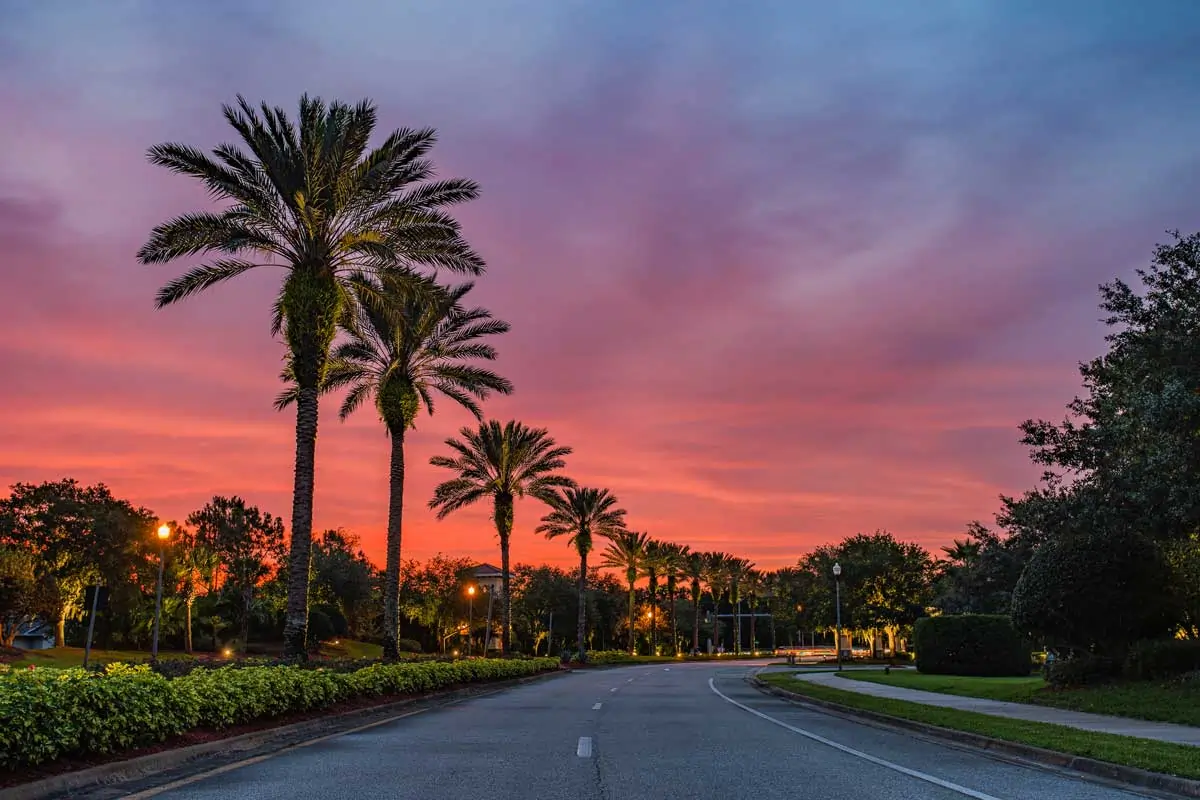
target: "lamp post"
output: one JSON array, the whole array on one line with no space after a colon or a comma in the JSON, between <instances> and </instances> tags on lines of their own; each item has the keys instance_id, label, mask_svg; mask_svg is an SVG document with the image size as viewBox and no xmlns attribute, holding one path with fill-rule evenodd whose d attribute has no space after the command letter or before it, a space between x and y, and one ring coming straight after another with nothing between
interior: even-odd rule
<instances>
[{"instance_id":1,"label":"lamp post","mask_svg":"<svg viewBox=\"0 0 1200 800\"><path fill-rule=\"evenodd\" d=\"M840 577L842 570L839 563L835 563L832 569L835 580L836 612L836 637L837 659L837 666L838 672L842 670L841 626L840 599Z\"/></svg>"},{"instance_id":2,"label":"lamp post","mask_svg":"<svg viewBox=\"0 0 1200 800\"><path fill-rule=\"evenodd\" d=\"M468 656L473 656L473 602L476 591L476 586L472 585L467 587L467 592L469 600L469 625L468 648Z\"/></svg>"},{"instance_id":3,"label":"lamp post","mask_svg":"<svg viewBox=\"0 0 1200 800\"><path fill-rule=\"evenodd\" d=\"M157 535L159 542L159 553L160 557L156 593L156 602L152 638L152 662L157 660L161 612L163 583L165 563L165 547L171 533L169 525L163 524L157 530Z\"/></svg>"}]
</instances>

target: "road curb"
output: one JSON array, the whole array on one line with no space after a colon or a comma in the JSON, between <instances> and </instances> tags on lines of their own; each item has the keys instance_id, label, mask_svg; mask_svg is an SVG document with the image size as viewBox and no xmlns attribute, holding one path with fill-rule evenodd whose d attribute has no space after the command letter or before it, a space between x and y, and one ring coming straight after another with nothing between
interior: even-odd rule
<instances>
[{"instance_id":1,"label":"road curb","mask_svg":"<svg viewBox=\"0 0 1200 800\"><path fill-rule=\"evenodd\" d=\"M0 789L1 800L40 800L79 790L151 777L212 754L247 751L278 744L280 749L301 745L305 742L350 732L370 717L371 724L383 724L403 715L387 716L391 711L405 711L415 704L425 701L447 700L470 696L482 689L499 690L564 674L561 670L551 670L539 674L501 681L470 684L453 689L399 699L393 702L338 713L193 745L185 746L86 768Z\"/></svg>"},{"instance_id":2,"label":"road curb","mask_svg":"<svg viewBox=\"0 0 1200 800\"><path fill-rule=\"evenodd\" d=\"M756 676L751 676L747 679L758 690L799 704L811 706L842 715L875 721L890 727L907 729L983 750L1001 753L1045 765L1074 771L1135 787L1173 793L1185 797L1200 798L1200 781L1163 774L1038 747L932 725L811 697L768 684Z\"/></svg>"}]
</instances>

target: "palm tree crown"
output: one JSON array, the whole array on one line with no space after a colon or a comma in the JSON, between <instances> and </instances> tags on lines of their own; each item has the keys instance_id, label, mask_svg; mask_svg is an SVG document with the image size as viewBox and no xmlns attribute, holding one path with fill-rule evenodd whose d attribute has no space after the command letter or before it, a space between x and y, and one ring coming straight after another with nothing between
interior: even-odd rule
<instances>
[{"instance_id":1,"label":"palm tree crown","mask_svg":"<svg viewBox=\"0 0 1200 800\"><path fill-rule=\"evenodd\" d=\"M562 492L555 492L548 499L551 511L544 516L536 531L551 539L568 535L570 544L580 556L578 583L579 603L577 637L580 662L586 661L586 591L588 555L593 548L595 535L611 537L625 530L625 510L616 506L617 498L605 489L571 487Z\"/></svg>"},{"instance_id":2,"label":"palm tree crown","mask_svg":"<svg viewBox=\"0 0 1200 800\"><path fill-rule=\"evenodd\" d=\"M300 100L297 127L279 107L253 108L244 98L223 107L224 116L245 147L221 143L209 154L187 144L167 143L150 148L150 162L203 183L215 200L225 203L220 210L185 214L155 227L137 255L142 264L161 263L201 255L213 257L163 286L155 298L158 308L171 304L251 270L268 266L283 268L285 276L273 305L272 332L283 336L296 383L297 425L287 609L284 636L287 656L305 657L318 401L337 325L354 303L352 285L371 293L365 277L385 275L414 292L424 292L428 284L413 269L417 265L479 275L485 265L461 236L459 225L442 208L476 198L479 187L467 180L432 181L433 166L426 157L437 139L433 129L395 130L375 149L367 150L378 116L370 100L353 106L304 96Z\"/></svg>"},{"instance_id":3,"label":"palm tree crown","mask_svg":"<svg viewBox=\"0 0 1200 800\"><path fill-rule=\"evenodd\" d=\"M488 497L493 500L493 516L501 546L503 595L502 622L502 649L507 654L509 647L511 611L509 556L509 538L513 527L515 499L528 496L549 502L555 489L575 486L571 479L555 472L565 466L564 458L572 452L571 448L558 445L545 429L529 427L517 421L510 421L504 424L491 420L480 424L477 429L465 428L460 430L461 439L450 438L444 443L454 451L455 456L435 456L430 459L431 465L451 470L458 475L437 486L429 505L441 520L453 512Z\"/></svg>"}]
</instances>

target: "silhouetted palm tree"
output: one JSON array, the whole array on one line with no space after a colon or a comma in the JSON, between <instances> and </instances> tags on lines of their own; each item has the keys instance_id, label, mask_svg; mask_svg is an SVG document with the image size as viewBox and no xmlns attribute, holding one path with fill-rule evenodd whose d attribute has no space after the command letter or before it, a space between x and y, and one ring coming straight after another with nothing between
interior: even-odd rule
<instances>
[{"instance_id":1,"label":"silhouetted palm tree","mask_svg":"<svg viewBox=\"0 0 1200 800\"><path fill-rule=\"evenodd\" d=\"M437 138L432 129L394 131L374 151L367 148L376 124L376 107L367 100L353 106L302 96L296 126L281 107L256 109L240 96L236 106L223 106L224 116L246 146L218 145L210 155L188 145L169 143L150 148L150 162L202 182L216 200L228 202L218 210L183 215L156 227L137 255L142 264L163 263L209 253L216 257L162 286L155 301L160 308L259 267L283 268L284 279L273 304L273 332L285 339L297 386L296 444L287 607L284 634L286 655L305 658L318 402L337 325L354 302L351 289L365 275L386 275L418 292L426 285L413 270L414 264L478 275L485 266L461 236L458 223L441 208L477 197L477 185L465 180L428 181L434 169L426 157Z\"/></svg>"},{"instance_id":2,"label":"silhouetted palm tree","mask_svg":"<svg viewBox=\"0 0 1200 800\"><path fill-rule=\"evenodd\" d=\"M334 347L326 378L325 389L350 388L339 412L343 421L366 401L371 399L391 439L388 522L384 587L383 656L390 659L398 656L399 596L405 468L405 433L413 427L422 407L432 415L435 395L440 394L465 407L479 420L483 413L477 401L486 400L492 393L509 394L513 384L493 372L470 363L475 360L494 361L497 355L493 346L480 340L509 331L509 323L496 319L484 308L465 308L461 303L474 284L468 283L432 292L430 298L392 289L386 281L370 289L383 298L382 303L362 302L344 326L348 338ZM281 408L295 401L296 393L294 388L281 394L276 405ZM291 379L290 371L285 371L284 380Z\"/></svg>"},{"instance_id":3,"label":"silhouetted palm tree","mask_svg":"<svg viewBox=\"0 0 1200 800\"><path fill-rule=\"evenodd\" d=\"M741 654L741 627L740 590L748 574L754 566L752 562L742 558L729 558L726 565L726 574L729 581L730 601L733 608L734 620L734 654Z\"/></svg>"},{"instance_id":4,"label":"silhouetted palm tree","mask_svg":"<svg viewBox=\"0 0 1200 800\"><path fill-rule=\"evenodd\" d=\"M635 585L643 570L643 561L649 538L645 532L624 531L609 537L611 541L605 550L602 566L624 571L628 587L628 624L630 653L636 656L637 644L635 622Z\"/></svg>"},{"instance_id":5,"label":"silhouetted palm tree","mask_svg":"<svg viewBox=\"0 0 1200 800\"><path fill-rule=\"evenodd\" d=\"M455 452L455 456L435 456L430 459L431 465L454 471L458 475L437 486L429 505L441 520L454 511L490 497L493 503L493 516L501 546L502 570L502 653L507 655L510 649L511 609L509 543L514 521L515 499L527 496L549 502L555 489L573 487L574 481L555 472L565 466L564 457L572 452L571 448L557 445L546 429L529 427L514 420L503 425L494 419L479 424L478 429L461 428L461 439L449 438L444 443Z\"/></svg>"},{"instance_id":6,"label":"silhouetted palm tree","mask_svg":"<svg viewBox=\"0 0 1200 800\"><path fill-rule=\"evenodd\" d=\"M618 499L605 489L585 488L568 488L562 492L556 492L547 499L552 510L544 517L536 532L545 534L548 539L568 536L570 545L574 547L580 558L578 582L578 625L577 629L579 661L586 661L586 616L587 560L594 544L593 536L611 537L625 530L625 509L615 507Z\"/></svg>"},{"instance_id":7,"label":"silhouetted palm tree","mask_svg":"<svg viewBox=\"0 0 1200 800\"><path fill-rule=\"evenodd\" d=\"M687 546L674 543L665 542L661 544L660 555L660 570L666 584L666 592L668 599L668 606L669 628L671 636L671 655L678 654L678 637L675 606L677 583L682 578L686 578L687 561L691 549Z\"/></svg>"},{"instance_id":8,"label":"silhouetted palm tree","mask_svg":"<svg viewBox=\"0 0 1200 800\"><path fill-rule=\"evenodd\" d=\"M710 552L705 554L705 560L703 573L705 582L713 601L713 648L720 646L719 601L727 586L728 574L728 564L732 557L728 554L721 552Z\"/></svg>"},{"instance_id":9,"label":"silhouetted palm tree","mask_svg":"<svg viewBox=\"0 0 1200 800\"><path fill-rule=\"evenodd\" d=\"M689 582L690 596L693 612L692 641L692 652L698 652L699 646L699 613L702 594L701 585L704 575L704 569L706 553L696 552L689 552L687 556L685 571L686 578Z\"/></svg>"}]
</instances>

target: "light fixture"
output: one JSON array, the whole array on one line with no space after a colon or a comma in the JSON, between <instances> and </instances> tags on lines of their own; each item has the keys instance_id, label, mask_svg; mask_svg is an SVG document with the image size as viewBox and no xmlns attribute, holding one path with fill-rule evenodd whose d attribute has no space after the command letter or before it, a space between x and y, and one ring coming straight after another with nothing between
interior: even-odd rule
<instances>
[{"instance_id":1,"label":"light fixture","mask_svg":"<svg viewBox=\"0 0 1200 800\"><path fill-rule=\"evenodd\" d=\"M169 538L171 533L170 527L166 524L163 524L158 527L157 531L157 535L160 540L165 540Z\"/></svg>"}]
</instances>

